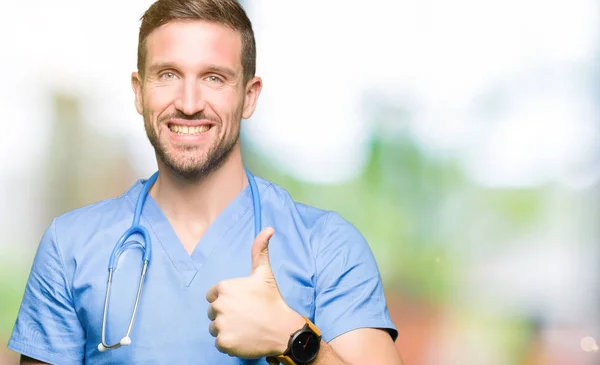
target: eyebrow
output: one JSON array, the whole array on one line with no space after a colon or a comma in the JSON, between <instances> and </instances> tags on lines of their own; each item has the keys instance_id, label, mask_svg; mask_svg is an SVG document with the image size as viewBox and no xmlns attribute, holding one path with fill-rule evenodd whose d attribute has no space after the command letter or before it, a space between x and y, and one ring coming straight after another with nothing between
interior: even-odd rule
<instances>
[{"instance_id":1,"label":"eyebrow","mask_svg":"<svg viewBox=\"0 0 600 365\"><path fill-rule=\"evenodd\" d=\"M221 74L228 78L232 79L236 78L237 74L234 70L228 67L226 67L215 65L208 65L206 68L209 72L213 72Z\"/></svg>"},{"instance_id":2,"label":"eyebrow","mask_svg":"<svg viewBox=\"0 0 600 365\"><path fill-rule=\"evenodd\" d=\"M212 72L221 74L227 78L233 79L237 76L236 72L232 69L228 67L219 66L214 64L210 64L203 67L206 72ZM161 70L172 69L179 69L175 64L168 62L156 62L158 63L151 64L148 69L148 73L155 73Z\"/></svg>"}]
</instances>

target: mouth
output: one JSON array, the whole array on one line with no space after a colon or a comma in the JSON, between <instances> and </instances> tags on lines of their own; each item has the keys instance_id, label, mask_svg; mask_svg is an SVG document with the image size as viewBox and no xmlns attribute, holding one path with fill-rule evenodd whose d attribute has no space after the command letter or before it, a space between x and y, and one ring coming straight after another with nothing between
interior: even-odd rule
<instances>
[{"instance_id":1,"label":"mouth","mask_svg":"<svg viewBox=\"0 0 600 365\"><path fill-rule=\"evenodd\" d=\"M194 125L196 126L188 125L183 125L171 123L168 123L168 127L170 131L176 134L181 135L199 135L208 132L213 126L212 124Z\"/></svg>"}]
</instances>

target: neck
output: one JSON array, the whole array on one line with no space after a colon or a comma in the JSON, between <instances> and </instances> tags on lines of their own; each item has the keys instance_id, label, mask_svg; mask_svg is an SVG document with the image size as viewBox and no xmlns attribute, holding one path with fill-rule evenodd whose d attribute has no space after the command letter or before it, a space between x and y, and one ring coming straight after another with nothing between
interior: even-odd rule
<instances>
[{"instance_id":1,"label":"neck","mask_svg":"<svg viewBox=\"0 0 600 365\"><path fill-rule=\"evenodd\" d=\"M199 230L204 231L235 197L244 189L248 182L242 162L239 145L233 149L225 162L217 169L204 178L196 182L190 182L176 175L159 161L159 177L149 193L170 221L183 223L189 226L193 226Z\"/></svg>"}]
</instances>

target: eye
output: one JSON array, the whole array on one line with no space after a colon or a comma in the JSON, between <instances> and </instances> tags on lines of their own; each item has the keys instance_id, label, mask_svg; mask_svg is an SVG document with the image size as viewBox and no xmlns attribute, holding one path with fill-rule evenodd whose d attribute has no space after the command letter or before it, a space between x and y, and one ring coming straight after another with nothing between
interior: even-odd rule
<instances>
[{"instance_id":1,"label":"eye","mask_svg":"<svg viewBox=\"0 0 600 365\"><path fill-rule=\"evenodd\" d=\"M206 79L211 82L216 83L221 83L222 81L223 80L219 77L215 75L211 75L206 78Z\"/></svg>"},{"instance_id":2,"label":"eye","mask_svg":"<svg viewBox=\"0 0 600 365\"><path fill-rule=\"evenodd\" d=\"M163 80L171 80L175 78L177 76L172 72L165 72L161 74L160 75L160 79Z\"/></svg>"}]
</instances>

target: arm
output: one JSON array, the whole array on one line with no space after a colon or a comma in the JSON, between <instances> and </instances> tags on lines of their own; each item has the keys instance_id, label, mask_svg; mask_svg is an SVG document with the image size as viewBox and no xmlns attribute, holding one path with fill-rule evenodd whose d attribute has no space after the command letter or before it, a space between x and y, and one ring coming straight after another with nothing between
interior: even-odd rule
<instances>
[{"instance_id":1,"label":"arm","mask_svg":"<svg viewBox=\"0 0 600 365\"><path fill-rule=\"evenodd\" d=\"M389 316L378 269L369 247L356 229L338 216L333 214L330 224L320 236L321 244L315 257L316 271L314 324L319 328L323 345L312 365L360 364L375 363L379 365L401 365L400 357L393 345L397 332ZM270 263L268 248L270 236L274 233L272 228L267 228L258 235L252 247L252 273L247 277L222 280L207 291L209 326L209 333L216 338L215 345L220 352L242 358L275 357L286 353L290 336L306 324L304 318L285 303L279 291ZM281 361L289 361L281 357Z\"/></svg>"},{"instance_id":2,"label":"arm","mask_svg":"<svg viewBox=\"0 0 600 365\"><path fill-rule=\"evenodd\" d=\"M15 325L8 346L11 350L23 354L20 363L25 364L54 364L79 365L83 363L85 343L85 333L79 321L73 302L69 281L65 272L63 259L57 241L55 220L44 234L38 247L33 263Z\"/></svg>"},{"instance_id":3,"label":"arm","mask_svg":"<svg viewBox=\"0 0 600 365\"><path fill-rule=\"evenodd\" d=\"M313 365L328 364L358 364L401 365L402 361L394 343L397 336L397 332L389 316L384 292L378 267L368 244L360 232L353 226L334 213L330 213L321 236L316 255L316 302L315 323L322 333L323 338L321 350Z\"/></svg>"},{"instance_id":4,"label":"arm","mask_svg":"<svg viewBox=\"0 0 600 365\"><path fill-rule=\"evenodd\" d=\"M392 337L388 331L376 328L360 328L345 333L335 338L328 343L322 339L319 352L315 360L313 360L309 365L362 365L367 364L390 365L402 365L402 361L393 341ZM285 320L287 332L292 333L303 325L304 321L300 315L289 309L293 313ZM283 353L287 348L287 344L283 340L278 347L277 353ZM284 331L277 337L285 338L286 331Z\"/></svg>"},{"instance_id":5,"label":"arm","mask_svg":"<svg viewBox=\"0 0 600 365\"><path fill-rule=\"evenodd\" d=\"M360 365L368 363L386 365L402 365L402 361L391 337L386 331L370 328L365 328L352 331L342 335L333 340L328 344L322 340L320 353L311 365L321 365L325 364L332 365ZM339 354L343 355L343 359Z\"/></svg>"}]
</instances>

